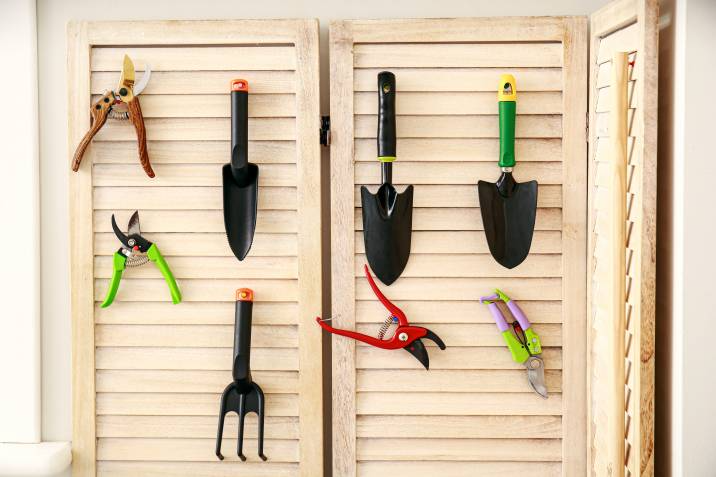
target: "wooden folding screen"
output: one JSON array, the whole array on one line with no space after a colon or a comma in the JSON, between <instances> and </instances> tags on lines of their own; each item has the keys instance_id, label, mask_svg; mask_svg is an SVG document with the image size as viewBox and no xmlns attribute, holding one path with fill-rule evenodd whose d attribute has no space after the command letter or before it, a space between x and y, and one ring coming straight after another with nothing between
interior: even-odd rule
<instances>
[{"instance_id":1,"label":"wooden folding screen","mask_svg":"<svg viewBox=\"0 0 716 477\"><path fill-rule=\"evenodd\" d=\"M593 475L620 475L623 469L627 476L654 475L654 338L656 202L657 39L657 0L622 0L608 5L593 15L591 20L590 97L590 132L590 222L590 329L591 367L590 446ZM609 126L611 99L610 77L612 56L616 51L629 53L627 205L626 243L613 243L610 239L610 218L614 211L610 189L612 170L612 152L610 147ZM613 318L608 307L611 273L608 256L614 248L622 249L626 258L625 349L615 351L608 338ZM611 443L620 438L611 431L611 423L624 418L627 433L621 443L625 448L625 462L619 464L608 452ZM614 351L625 358L626 383L612 383L610 365ZM615 386L626 386L622 415L614 416L610 411L614 406Z\"/></svg>"},{"instance_id":2,"label":"wooden folding screen","mask_svg":"<svg viewBox=\"0 0 716 477\"><path fill-rule=\"evenodd\" d=\"M90 124L90 103L105 90L116 86L125 52L133 59L140 77L145 64L151 64L153 75L141 98L155 178L147 178L138 163L134 131L129 123L109 120L88 150L79 173L70 173L71 190L73 362L73 476L140 476L318 476L323 473L321 335L312 318L321 313L321 277L318 25L314 19L265 21L78 22L69 24L69 156ZM231 379L235 289L248 286L255 291L252 363L254 378L266 392L266 450L269 460L263 464L256 455L256 421L254 415L247 417L246 463L236 462L237 419L227 418L224 446L227 461L219 462L213 454L220 394ZM238 77L249 81L249 159L260 166L258 223L251 254L240 264L232 254L225 237L222 215L221 165L230 159L229 81ZM111 256L119 244L109 227L113 212L123 229L132 211L139 210L143 234L159 246L175 274L185 300L173 306L160 273L150 264L125 271L115 304L106 309L99 308L112 268Z\"/></svg>"},{"instance_id":3,"label":"wooden folding screen","mask_svg":"<svg viewBox=\"0 0 716 477\"><path fill-rule=\"evenodd\" d=\"M553 17L505 18L372 21L340 21L330 24L331 94L332 277L334 326L375 334L386 313L368 287L361 270L366 261L363 244L359 186L379 184L380 172L376 156L377 73L384 69L396 73L398 158L392 171L395 184L415 184L412 253L402 277L383 292L405 311L412 323L433 329L447 344L447 351L429 345L430 371L426 371L405 351L383 351L336 335L333 340L333 472L335 476L530 475L585 475L587 471L586 316L587 184L586 118L587 110L587 18ZM501 72L516 76L518 96L516 180L539 180L537 223L530 257L520 266L508 271L491 258L482 228L476 185L479 179L494 180L499 176L498 157L497 87ZM518 301L543 339L549 400L540 399L528 386L524 369L513 362L485 306L477 300L497 287Z\"/></svg>"}]
</instances>

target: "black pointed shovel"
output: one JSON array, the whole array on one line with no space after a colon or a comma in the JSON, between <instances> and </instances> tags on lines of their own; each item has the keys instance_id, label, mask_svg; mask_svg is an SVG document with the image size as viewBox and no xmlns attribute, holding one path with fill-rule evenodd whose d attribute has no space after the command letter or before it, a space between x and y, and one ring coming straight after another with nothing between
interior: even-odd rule
<instances>
[{"instance_id":1,"label":"black pointed shovel","mask_svg":"<svg viewBox=\"0 0 716 477\"><path fill-rule=\"evenodd\" d=\"M378 158L381 164L382 184L376 194L372 194L365 186L361 186L361 198L364 242L368 263L377 277L386 285L390 285L400 276L406 265L410 255L412 223L413 193L413 186L409 184L404 192L398 193L392 183L392 165L396 158L395 77L393 73L385 71L378 74L378 93L379 99L377 140Z\"/></svg>"},{"instance_id":2,"label":"black pointed shovel","mask_svg":"<svg viewBox=\"0 0 716 477\"><path fill-rule=\"evenodd\" d=\"M249 162L247 150L248 142L248 83L244 80L236 79L231 82L231 162L224 165L222 170L223 182L223 199L224 221L227 238L232 251L239 260L244 260L251 247L256 225L259 169L257 165Z\"/></svg>"},{"instance_id":3,"label":"black pointed shovel","mask_svg":"<svg viewBox=\"0 0 716 477\"><path fill-rule=\"evenodd\" d=\"M515 165L515 151L516 93L514 76L502 74L498 93L499 109L500 155L498 164L503 172L496 183L478 181L479 201L484 228L490 251L495 260L506 268L511 269L523 262L529 254L536 219L538 185L534 180L524 183L517 183L512 176L512 170Z\"/></svg>"}]
</instances>

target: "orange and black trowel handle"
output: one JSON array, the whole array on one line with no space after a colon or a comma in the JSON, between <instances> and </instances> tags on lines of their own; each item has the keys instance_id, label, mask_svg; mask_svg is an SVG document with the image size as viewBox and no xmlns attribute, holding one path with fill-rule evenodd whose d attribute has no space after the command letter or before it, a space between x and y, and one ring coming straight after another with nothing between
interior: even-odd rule
<instances>
[{"instance_id":1,"label":"orange and black trowel handle","mask_svg":"<svg viewBox=\"0 0 716 477\"><path fill-rule=\"evenodd\" d=\"M241 288L236 291L235 319L234 334L232 375L235 382L241 382L247 384L251 383L250 361L253 295L253 290L246 288Z\"/></svg>"},{"instance_id":2,"label":"orange and black trowel handle","mask_svg":"<svg viewBox=\"0 0 716 477\"><path fill-rule=\"evenodd\" d=\"M242 79L234 79L231 83L231 167L233 178L239 187L246 186L250 178L248 166L248 155L247 151L248 143L248 93L249 89L247 80Z\"/></svg>"}]
</instances>

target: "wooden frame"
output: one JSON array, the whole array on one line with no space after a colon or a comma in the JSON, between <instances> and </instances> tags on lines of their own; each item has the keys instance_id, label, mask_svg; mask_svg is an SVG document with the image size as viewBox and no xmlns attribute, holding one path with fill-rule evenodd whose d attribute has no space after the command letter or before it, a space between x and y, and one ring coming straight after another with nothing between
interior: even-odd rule
<instances>
[{"instance_id":1,"label":"wooden frame","mask_svg":"<svg viewBox=\"0 0 716 477\"><path fill-rule=\"evenodd\" d=\"M658 59L658 3L654 0L616 0L591 15L590 48L590 125L589 156L590 168L589 243L590 365L590 466L593 475L601 475L609 465L616 476L628 471L633 475L654 475L654 322L655 318L656 162ZM606 218L613 212L598 188L605 186L598 166L600 150L599 138L605 136L602 119L609 114L599 102L608 96L602 93L608 71L601 67L606 58L619 51L628 52L634 64L630 71L629 121L630 135L629 150L627 240L626 248L610 242L604 229L599 234L601 211ZM605 297L604 275L608 270L598 265L605 260L608 247L621 247L627 255L627 297L624 304L628 313L625 333L630 337L623 352L628 363L626 389L626 440L629 446L624 469L618 470L618 464L604 453L606 442L615 438L606 432L610 427L603 417L607 409L617 409L614 393L603 391L617 385L599 370L610 358L611 349L600 339L611 323L599 316L609 316L602 305Z\"/></svg>"},{"instance_id":2,"label":"wooden frame","mask_svg":"<svg viewBox=\"0 0 716 477\"><path fill-rule=\"evenodd\" d=\"M320 150L317 133L320 118L319 103L318 25L316 20L239 20L231 21L77 22L68 24L68 71L69 97L68 153L70 157L89 124L91 53L93 47L107 45L137 46L184 45L250 45L261 44L292 45L295 51L296 122L298 238L298 307L299 311L298 342L300 369L298 378L299 410L299 471L302 476L315 476L323 473L321 332L312 319L321 312L321 235ZM94 272L92 146L79 172L70 174L71 286L73 353L73 476L95 476L97 456L95 367Z\"/></svg>"},{"instance_id":3,"label":"wooden frame","mask_svg":"<svg viewBox=\"0 0 716 477\"><path fill-rule=\"evenodd\" d=\"M333 136L331 168L332 216L332 303L335 327L353 329L356 325L355 312L354 251L356 247L354 232L354 157L354 44L519 42L558 42L562 44L563 97L562 102L563 125L562 144L563 158L586 158L586 118L587 106L584 92L587 82L586 59L587 44L585 19L566 17L534 18L507 18L369 21L335 21L330 28L331 62L331 103ZM586 162L575 159L565 169L563 180L563 254L564 272L562 286L563 315L571 318L563 322L563 352L568 358L563 361L563 382L568 383L562 393L562 475L584 475L587 471L586 448L586 329L586 189L587 177ZM340 337L333 340L333 475L354 477L357 471L356 400L356 343Z\"/></svg>"}]
</instances>

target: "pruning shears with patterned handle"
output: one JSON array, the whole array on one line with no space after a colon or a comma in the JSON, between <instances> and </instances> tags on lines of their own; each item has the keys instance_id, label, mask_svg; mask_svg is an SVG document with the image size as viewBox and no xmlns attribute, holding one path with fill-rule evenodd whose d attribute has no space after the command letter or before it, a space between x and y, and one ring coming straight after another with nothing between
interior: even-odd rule
<instances>
[{"instance_id":1,"label":"pruning shears with patterned handle","mask_svg":"<svg viewBox=\"0 0 716 477\"><path fill-rule=\"evenodd\" d=\"M135 85L135 72L134 65L129 56L125 54L119 84L115 90L107 90L90 108L91 126L78 145L73 157L72 168L74 172L78 171L86 149L94 137L109 119L129 120L134 127L137 137L139 160L146 174L152 179L155 175L149 160L146 137L146 130L138 96L145 87L152 72L147 64L143 78Z\"/></svg>"},{"instance_id":2,"label":"pruning shears with patterned handle","mask_svg":"<svg viewBox=\"0 0 716 477\"><path fill-rule=\"evenodd\" d=\"M111 220L113 231L122 244L113 257L113 272L108 291L101 307L105 308L111 305L115 298L125 268L141 266L151 261L157 266L168 285L173 303L177 305L181 300L181 293L170 269L156 245L142 236L140 232L140 228L138 211L135 211L128 222L128 234L126 235L119 229L113 213Z\"/></svg>"},{"instance_id":3,"label":"pruning shears with patterned handle","mask_svg":"<svg viewBox=\"0 0 716 477\"><path fill-rule=\"evenodd\" d=\"M331 333L351 338L379 348L389 350L404 349L416 358L425 368L429 370L429 356L421 338L425 338L435 342L442 351L446 348L444 342L433 332L427 328L410 325L404 312L384 296L373 280L367 265L364 265L364 272L375 295L390 313L387 324L393 323L397 325L395 332L391 338L386 340L382 338L388 326L382 327L378 338L353 331L334 328L327 324L328 320L317 317L316 320L321 327Z\"/></svg>"},{"instance_id":4,"label":"pruning shears with patterned handle","mask_svg":"<svg viewBox=\"0 0 716 477\"><path fill-rule=\"evenodd\" d=\"M495 289L495 295L480 298L481 303L486 303L510 351L514 361L524 365L527 371L528 381L533 390L543 398L548 398L544 375L544 363L540 355L542 351L540 338L532 328L531 324L524 313L515 302L499 289ZM497 304L498 300L504 302L516 320L510 325L506 320Z\"/></svg>"}]
</instances>

